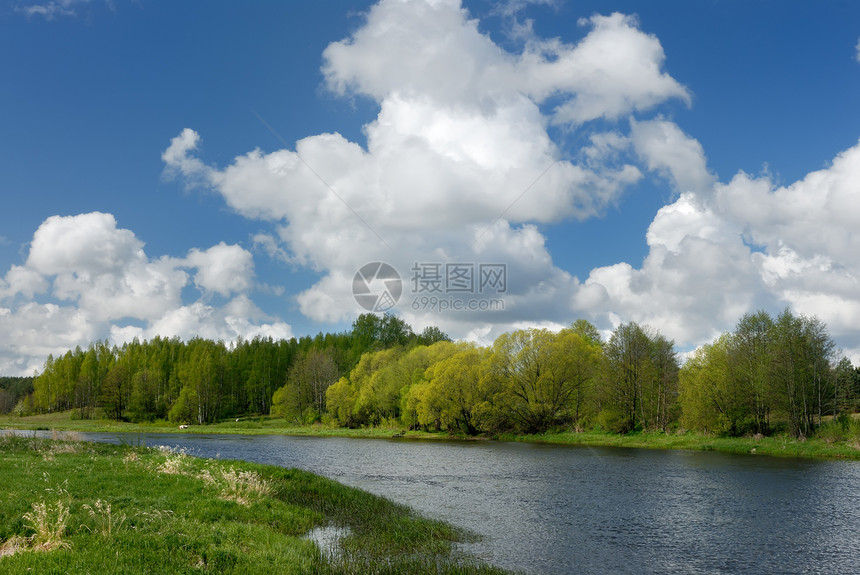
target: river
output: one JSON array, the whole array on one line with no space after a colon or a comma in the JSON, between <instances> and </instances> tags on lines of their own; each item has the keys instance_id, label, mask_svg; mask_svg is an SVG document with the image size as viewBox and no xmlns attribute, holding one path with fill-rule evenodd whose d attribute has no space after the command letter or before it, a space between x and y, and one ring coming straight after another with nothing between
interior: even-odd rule
<instances>
[{"instance_id":1,"label":"river","mask_svg":"<svg viewBox=\"0 0 860 575\"><path fill-rule=\"evenodd\" d=\"M187 449L189 454L213 458L238 459L308 470L409 505L424 514L481 533L483 541L465 546L469 552L493 564L534 574L846 574L860 571L860 462L800 459L715 453L488 442L465 442L223 435L144 435L148 446L163 445ZM119 442L117 434L83 434L89 440Z\"/></svg>"}]
</instances>

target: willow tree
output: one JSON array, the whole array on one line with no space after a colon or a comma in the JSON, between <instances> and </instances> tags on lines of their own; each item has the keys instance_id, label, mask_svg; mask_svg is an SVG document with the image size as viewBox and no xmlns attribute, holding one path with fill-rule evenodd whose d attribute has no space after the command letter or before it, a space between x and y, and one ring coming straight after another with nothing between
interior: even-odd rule
<instances>
[{"instance_id":1,"label":"willow tree","mask_svg":"<svg viewBox=\"0 0 860 575\"><path fill-rule=\"evenodd\" d=\"M587 385L595 372L599 357L599 347L572 330L566 329L553 333L545 329L526 329L503 334L494 341L491 355L487 362L488 376L501 384L501 398L497 403L505 409L513 427L525 433L540 433L553 426L570 423L579 416Z\"/></svg>"},{"instance_id":2,"label":"willow tree","mask_svg":"<svg viewBox=\"0 0 860 575\"><path fill-rule=\"evenodd\" d=\"M484 376L484 365L490 350L467 343L455 344L446 343L445 347L439 349L434 362L426 368L423 380L412 385L405 397L405 403L417 424L474 435L485 430L484 421L490 410L490 402L497 391Z\"/></svg>"},{"instance_id":3,"label":"willow tree","mask_svg":"<svg viewBox=\"0 0 860 575\"><path fill-rule=\"evenodd\" d=\"M326 390L326 400L328 411L341 425L352 427L378 424L383 417L396 417L400 398L390 396L380 380L378 375L381 370L398 359L403 353L402 348L397 347L373 352L365 353L347 377L342 377Z\"/></svg>"}]
</instances>

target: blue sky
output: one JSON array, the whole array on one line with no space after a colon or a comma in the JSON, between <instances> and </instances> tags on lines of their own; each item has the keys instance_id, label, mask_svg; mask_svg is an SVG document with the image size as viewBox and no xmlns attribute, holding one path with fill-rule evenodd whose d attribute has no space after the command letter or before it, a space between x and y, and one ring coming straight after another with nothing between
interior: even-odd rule
<instances>
[{"instance_id":1,"label":"blue sky","mask_svg":"<svg viewBox=\"0 0 860 575\"><path fill-rule=\"evenodd\" d=\"M860 35L860 4L831 1L587 2L384 1L204 3L82 0L14 0L0 7L0 194L0 374L31 374L51 354L104 337L118 344L133 337L284 337L345 329L362 309L352 296L353 274L367 262L387 261L401 273L405 288L395 311L417 328L437 324L453 336L488 343L501 332L530 325L558 328L584 316L607 333L622 321L650 324L688 350L733 327L741 314L763 308L775 313L785 307L823 319L846 354L860 363ZM409 269L415 264L505 264L508 284L504 293L414 292ZM432 295L452 306L500 299L503 309L480 311L441 309L415 297Z\"/></svg>"}]
</instances>

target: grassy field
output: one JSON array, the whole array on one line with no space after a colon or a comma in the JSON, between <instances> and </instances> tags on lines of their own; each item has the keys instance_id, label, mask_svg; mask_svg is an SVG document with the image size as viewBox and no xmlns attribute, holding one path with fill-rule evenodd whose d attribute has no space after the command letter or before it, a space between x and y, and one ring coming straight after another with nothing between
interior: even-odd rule
<instances>
[{"instance_id":1,"label":"grassy field","mask_svg":"<svg viewBox=\"0 0 860 575\"><path fill-rule=\"evenodd\" d=\"M454 552L455 542L470 540L470 535L441 522L430 520L385 499L303 471L232 461L198 459L175 451L89 443L71 440L52 440L0 435L0 572L12 575L31 573L215 574L396 574L433 573L458 574L501 574L505 571L482 565ZM320 545L306 536L320 527L336 528L342 535L339 541Z\"/></svg>"},{"instance_id":2,"label":"grassy field","mask_svg":"<svg viewBox=\"0 0 860 575\"><path fill-rule=\"evenodd\" d=\"M577 445L606 446L658 449L681 449L796 457L812 457L860 459L860 419L855 418L850 431L843 432L834 423L826 423L815 437L800 440L786 435L766 437L716 437L693 432L677 433L650 432L619 434L597 431L547 433L539 435L503 435L493 438L498 440ZM191 426L184 431L166 422L151 424L131 424L104 419L82 420L72 418L73 412L65 412L26 417L0 416L0 429L34 429L91 432L169 433L264 434L329 437L389 438L402 432L403 436L411 439L446 440L482 440L486 439L420 431L403 431L396 427L385 427L352 429L327 427L323 425L289 426L282 418L266 417L243 418L204 426Z\"/></svg>"}]
</instances>

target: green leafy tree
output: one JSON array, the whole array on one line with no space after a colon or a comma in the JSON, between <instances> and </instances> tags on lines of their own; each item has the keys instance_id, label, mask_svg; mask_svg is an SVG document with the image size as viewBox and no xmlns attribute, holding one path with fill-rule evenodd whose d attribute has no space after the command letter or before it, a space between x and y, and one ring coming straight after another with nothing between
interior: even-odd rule
<instances>
[{"instance_id":1,"label":"green leafy tree","mask_svg":"<svg viewBox=\"0 0 860 575\"><path fill-rule=\"evenodd\" d=\"M426 380L412 389L416 390L418 422L423 425L433 425L453 431L460 431L469 435L475 435L487 427L485 419L489 416L492 409L491 403L494 396L498 391L484 375L485 364L490 354L490 350L470 344L450 345L456 351L447 357L436 362L426 369Z\"/></svg>"},{"instance_id":2,"label":"green leafy tree","mask_svg":"<svg viewBox=\"0 0 860 575\"><path fill-rule=\"evenodd\" d=\"M417 338L420 345L429 346L435 343L442 342L450 342L451 338L439 328L436 326L427 326Z\"/></svg>"},{"instance_id":3,"label":"green leafy tree","mask_svg":"<svg viewBox=\"0 0 860 575\"><path fill-rule=\"evenodd\" d=\"M353 428L358 427L361 423L355 412L355 407L357 399L357 394L356 389L348 377L341 377L339 380L329 387L326 393L327 408L332 417L342 426ZM275 401L281 401L277 397ZM288 393L286 390L282 393Z\"/></svg>"},{"instance_id":4,"label":"green leafy tree","mask_svg":"<svg viewBox=\"0 0 860 575\"><path fill-rule=\"evenodd\" d=\"M672 418L672 413L677 397L679 366L672 342L652 330L632 322L618 326L605 346L606 373L602 388L602 412L599 416L599 423L615 431L626 432L636 429L665 429Z\"/></svg>"},{"instance_id":5,"label":"green leafy tree","mask_svg":"<svg viewBox=\"0 0 860 575\"><path fill-rule=\"evenodd\" d=\"M593 324L584 319L577 319L570 327L570 331L578 335L588 343L595 346L602 347L604 343L598 330Z\"/></svg>"},{"instance_id":6,"label":"green leafy tree","mask_svg":"<svg viewBox=\"0 0 860 575\"><path fill-rule=\"evenodd\" d=\"M500 402L507 409L513 427L525 433L540 433L553 426L572 422L580 417L588 386L595 376L601 355L599 346L570 329L562 330L556 334L544 329L517 330L500 336L494 342L492 354L488 362L488 377L494 378L502 384L503 394Z\"/></svg>"},{"instance_id":7,"label":"green leafy tree","mask_svg":"<svg viewBox=\"0 0 860 575\"><path fill-rule=\"evenodd\" d=\"M128 401L129 405L128 410L130 419L135 422L148 421L153 421L157 418L166 416L166 407L162 402L159 384L160 380L156 373L149 367L145 367L131 376L131 390Z\"/></svg>"},{"instance_id":8,"label":"green leafy tree","mask_svg":"<svg viewBox=\"0 0 860 575\"><path fill-rule=\"evenodd\" d=\"M420 345L412 349L384 368L379 377L378 384L388 403L388 410L396 409L402 423L411 428L432 423L437 430L442 424L436 419L421 415L420 411L427 408L427 403L420 403L422 391L427 387L429 368L456 352L458 346L446 340L441 340L429 346Z\"/></svg>"},{"instance_id":9,"label":"green leafy tree","mask_svg":"<svg viewBox=\"0 0 860 575\"><path fill-rule=\"evenodd\" d=\"M786 414L791 433L797 437L808 436L814 431L816 420L820 424L825 399L832 395L828 379L834 345L827 332L826 326L819 319L795 315L787 308L778 317L773 326L773 351L770 373L775 396L782 411Z\"/></svg>"},{"instance_id":10,"label":"green leafy tree","mask_svg":"<svg viewBox=\"0 0 860 575\"><path fill-rule=\"evenodd\" d=\"M855 384L855 369L852 363L848 357L842 356L837 363L833 371L834 392L833 411L837 414L854 412L858 407L858 401L857 390Z\"/></svg>"},{"instance_id":11,"label":"green leafy tree","mask_svg":"<svg viewBox=\"0 0 860 575\"><path fill-rule=\"evenodd\" d=\"M0 414L10 413L20 400L34 392L34 377L0 377Z\"/></svg>"},{"instance_id":12,"label":"green leafy tree","mask_svg":"<svg viewBox=\"0 0 860 575\"><path fill-rule=\"evenodd\" d=\"M384 369L398 360L403 353L403 349L398 347L386 349L366 354L362 357L358 364L350 373L349 378L355 387L357 395L354 410L355 416L362 425L373 425L379 423L383 418L396 417L399 406L397 391L387 384L382 374Z\"/></svg>"},{"instance_id":13,"label":"green leafy tree","mask_svg":"<svg viewBox=\"0 0 860 575\"><path fill-rule=\"evenodd\" d=\"M722 435L737 436L746 433L753 423L752 411L749 399L737 379L732 378L729 365L732 334L725 333L711 344L703 345L690 356L680 372L680 401L682 412L681 423L685 428Z\"/></svg>"},{"instance_id":14,"label":"green leafy tree","mask_svg":"<svg viewBox=\"0 0 860 575\"><path fill-rule=\"evenodd\" d=\"M126 412L129 406L132 388L130 379L130 370L125 361L121 361L114 364L105 377L101 388L100 399L101 404L106 416L116 420L120 421L126 418Z\"/></svg>"},{"instance_id":15,"label":"green leafy tree","mask_svg":"<svg viewBox=\"0 0 860 575\"><path fill-rule=\"evenodd\" d=\"M326 349L312 349L292 364L287 383L276 391L273 400L273 412L298 423L318 420L326 411L326 393L329 387L339 379L339 369L333 357L333 351Z\"/></svg>"},{"instance_id":16,"label":"green leafy tree","mask_svg":"<svg viewBox=\"0 0 860 575\"><path fill-rule=\"evenodd\" d=\"M197 339L193 339L187 345L188 351L178 371L182 387L179 396L169 414L171 420L176 422L193 421L199 424L214 423L218 418L224 379L224 357L226 353L223 343Z\"/></svg>"},{"instance_id":17,"label":"green leafy tree","mask_svg":"<svg viewBox=\"0 0 860 575\"><path fill-rule=\"evenodd\" d=\"M107 342L98 341L89 347L82 360L78 374L78 378L74 389L75 405L78 409L80 417L87 419L91 418L100 398L102 386L106 377L116 360L116 354L109 347Z\"/></svg>"},{"instance_id":18,"label":"green leafy tree","mask_svg":"<svg viewBox=\"0 0 860 575\"><path fill-rule=\"evenodd\" d=\"M731 339L729 364L730 376L737 381L747 399L749 410L753 417L755 432L766 435L770 433L770 419L774 406L775 398L770 380L772 359L774 351L773 332L773 319L764 311L759 311L752 314L745 314L738 323Z\"/></svg>"}]
</instances>

